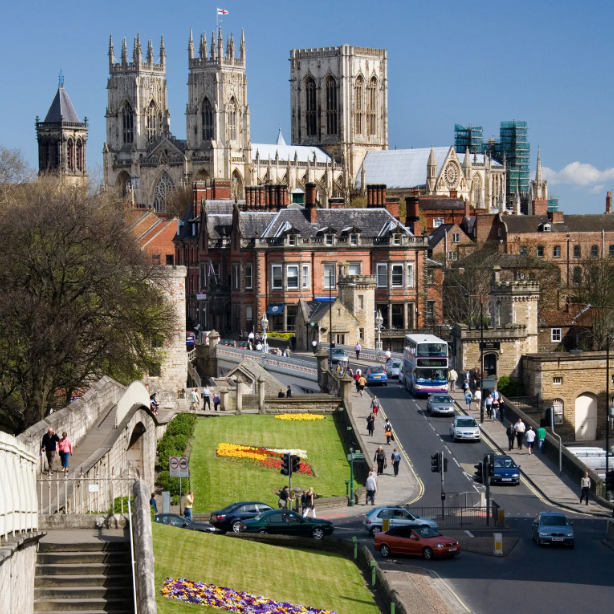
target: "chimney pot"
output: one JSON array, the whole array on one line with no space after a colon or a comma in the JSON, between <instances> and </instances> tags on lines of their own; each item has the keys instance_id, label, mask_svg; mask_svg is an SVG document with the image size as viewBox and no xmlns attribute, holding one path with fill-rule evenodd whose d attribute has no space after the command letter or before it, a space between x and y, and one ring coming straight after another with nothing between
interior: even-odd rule
<instances>
[{"instance_id":1,"label":"chimney pot","mask_svg":"<svg viewBox=\"0 0 614 614\"><path fill-rule=\"evenodd\" d=\"M611 213L612 211L612 200L611 191L607 191L606 202L606 213Z\"/></svg>"}]
</instances>

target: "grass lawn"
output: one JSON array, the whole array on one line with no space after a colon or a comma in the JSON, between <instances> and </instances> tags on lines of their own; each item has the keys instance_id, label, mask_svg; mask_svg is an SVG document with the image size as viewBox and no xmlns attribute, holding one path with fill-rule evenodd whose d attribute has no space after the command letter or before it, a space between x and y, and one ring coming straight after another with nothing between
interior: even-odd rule
<instances>
[{"instance_id":1,"label":"grass lawn","mask_svg":"<svg viewBox=\"0 0 614 614\"><path fill-rule=\"evenodd\" d=\"M315 476L293 474L293 486L310 487L320 496L337 496L346 494L345 480L349 478L349 465L343 443L340 439L333 416L325 416L323 420L309 421L288 421L276 419L271 415L240 415L220 418L201 418L197 420L194 437L191 441L190 463L191 485L195 497L194 512L207 512L222 508L235 501L248 500L262 501L276 507L278 498L274 493L274 489L282 487L287 481L287 477L281 475L279 470L264 468L244 461L217 457L216 448L219 443L229 443L285 449L305 449Z\"/></svg>"},{"instance_id":2,"label":"grass lawn","mask_svg":"<svg viewBox=\"0 0 614 614\"><path fill-rule=\"evenodd\" d=\"M204 534L153 523L153 535L158 614L184 614L191 612L202 614L220 614L222 610L170 600L159 594L165 577L184 578L239 590L276 600L316 608L333 610L339 614L381 614L358 568L350 561L339 555L279 547L215 535Z\"/></svg>"}]
</instances>

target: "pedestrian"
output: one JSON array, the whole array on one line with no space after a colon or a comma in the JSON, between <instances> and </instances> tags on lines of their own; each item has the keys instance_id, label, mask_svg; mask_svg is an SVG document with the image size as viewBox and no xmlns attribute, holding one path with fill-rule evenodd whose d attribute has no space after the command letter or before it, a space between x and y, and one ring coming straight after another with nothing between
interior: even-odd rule
<instances>
[{"instance_id":1,"label":"pedestrian","mask_svg":"<svg viewBox=\"0 0 614 614\"><path fill-rule=\"evenodd\" d=\"M51 475L55 458L57 446L60 440L53 428L50 427L45 435L43 436L41 446L41 452L45 451L48 467L48 474Z\"/></svg>"},{"instance_id":2,"label":"pedestrian","mask_svg":"<svg viewBox=\"0 0 614 614\"><path fill-rule=\"evenodd\" d=\"M296 349L296 336L292 336L290 339L290 347L292 352L294 352Z\"/></svg>"},{"instance_id":3,"label":"pedestrian","mask_svg":"<svg viewBox=\"0 0 614 614\"><path fill-rule=\"evenodd\" d=\"M307 490L303 490L300 500L301 508L301 515L303 515L304 516L308 508L308 499Z\"/></svg>"},{"instance_id":4,"label":"pedestrian","mask_svg":"<svg viewBox=\"0 0 614 614\"><path fill-rule=\"evenodd\" d=\"M316 339L313 339L311 343L313 352L313 354L316 354L317 350L317 346L318 344Z\"/></svg>"},{"instance_id":5,"label":"pedestrian","mask_svg":"<svg viewBox=\"0 0 614 614\"><path fill-rule=\"evenodd\" d=\"M307 507L302 516L306 518L311 510L312 518L316 519L315 500L315 496L314 492L313 487L310 487L307 492L307 497L306 499Z\"/></svg>"},{"instance_id":6,"label":"pedestrian","mask_svg":"<svg viewBox=\"0 0 614 614\"><path fill-rule=\"evenodd\" d=\"M186 520L191 522L193 519L192 511L194 499L193 491L189 491L186 497L185 502L185 507L184 512Z\"/></svg>"},{"instance_id":7,"label":"pedestrian","mask_svg":"<svg viewBox=\"0 0 614 614\"><path fill-rule=\"evenodd\" d=\"M375 416L372 412L367 418L367 425L368 435L372 437L374 433L375 420Z\"/></svg>"},{"instance_id":8,"label":"pedestrian","mask_svg":"<svg viewBox=\"0 0 614 614\"><path fill-rule=\"evenodd\" d=\"M349 376L353 379L354 379L354 373L351 367L348 366L347 370L346 371Z\"/></svg>"},{"instance_id":9,"label":"pedestrian","mask_svg":"<svg viewBox=\"0 0 614 614\"><path fill-rule=\"evenodd\" d=\"M476 403L476 411L479 411L481 408L481 398L482 396L481 391L478 387L475 392L474 395L474 399Z\"/></svg>"},{"instance_id":10,"label":"pedestrian","mask_svg":"<svg viewBox=\"0 0 614 614\"><path fill-rule=\"evenodd\" d=\"M386 460L386 456L381 446L378 447L374 456L374 459L377 463L377 475L383 475L383 471L387 466Z\"/></svg>"},{"instance_id":11,"label":"pedestrian","mask_svg":"<svg viewBox=\"0 0 614 614\"><path fill-rule=\"evenodd\" d=\"M463 384L463 390L467 390L470 389L470 373L468 372L466 372Z\"/></svg>"},{"instance_id":12,"label":"pedestrian","mask_svg":"<svg viewBox=\"0 0 614 614\"><path fill-rule=\"evenodd\" d=\"M500 417L500 421L504 424L505 412L505 400L504 398L501 394L499 397L499 401L498 412Z\"/></svg>"},{"instance_id":13,"label":"pedestrian","mask_svg":"<svg viewBox=\"0 0 614 614\"><path fill-rule=\"evenodd\" d=\"M253 346L254 340L254 333L253 331L248 334L248 343L251 343Z\"/></svg>"},{"instance_id":14,"label":"pedestrian","mask_svg":"<svg viewBox=\"0 0 614 614\"><path fill-rule=\"evenodd\" d=\"M514 427L516 434L518 449L521 450L522 448L522 443L526 430L526 426L523 422L520 417Z\"/></svg>"},{"instance_id":15,"label":"pedestrian","mask_svg":"<svg viewBox=\"0 0 614 614\"><path fill-rule=\"evenodd\" d=\"M287 398L291 398L292 396L292 392L291 387L292 386L288 385L286 391L286 396Z\"/></svg>"},{"instance_id":16,"label":"pedestrian","mask_svg":"<svg viewBox=\"0 0 614 614\"><path fill-rule=\"evenodd\" d=\"M354 379L356 391L358 394L359 390L359 381L361 374L360 369L357 369L356 373L354 375Z\"/></svg>"},{"instance_id":17,"label":"pedestrian","mask_svg":"<svg viewBox=\"0 0 614 614\"><path fill-rule=\"evenodd\" d=\"M366 384L366 378L361 374L359 379L358 382L359 386L358 387L360 396L363 396L363 392Z\"/></svg>"},{"instance_id":18,"label":"pedestrian","mask_svg":"<svg viewBox=\"0 0 614 614\"><path fill-rule=\"evenodd\" d=\"M527 445L529 452L529 454L532 454L533 447L536 436L536 434L531 425L529 428L527 432L526 433L526 439Z\"/></svg>"},{"instance_id":19,"label":"pedestrian","mask_svg":"<svg viewBox=\"0 0 614 614\"><path fill-rule=\"evenodd\" d=\"M586 498L586 504L588 507L589 501L589 493L591 485L591 480L589 476L588 472L585 472L583 478L581 478L581 488L580 503L582 503L583 499Z\"/></svg>"},{"instance_id":20,"label":"pedestrian","mask_svg":"<svg viewBox=\"0 0 614 614\"><path fill-rule=\"evenodd\" d=\"M399 467L401 459L401 455L395 447L391 456L391 459L394 471L394 476L397 477L398 475Z\"/></svg>"},{"instance_id":21,"label":"pedestrian","mask_svg":"<svg viewBox=\"0 0 614 614\"><path fill-rule=\"evenodd\" d=\"M278 394L278 398L285 398L285 392L283 388L281 388Z\"/></svg>"},{"instance_id":22,"label":"pedestrian","mask_svg":"<svg viewBox=\"0 0 614 614\"><path fill-rule=\"evenodd\" d=\"M67 432L63 432L60 440L57 445L61 461L62 469L63 473L68 473L68 462L69 456L73 454L72 444L67 437Z\"/></svg>"},{"instance_id":23,"label":"pedestrian","mask_svg":"<svg viewBox=\"0 0 614 614\"><path fill-rule=\"evenodd\" d=\"M356 360L359 360L360 353L362 348L359 342L357 342L354 347L354 348L356 355Z\"/></svg>"},{"instance_id":24,"label":"pedestrian","mask_svg":"<svg viewBox=\"0 0 614 614\"><path fill-rule=\"evenodd\" d=\"M391 359L391 350L389 349L387 349L385 353L386 361L387 364Z\"/></svg>"},{"instance_id":25,"label":"pedestrian","mask_svg":"<svg viewBox=\"0 0 614 614\"><path fill-rule=\"evenodd\" d=\"M150 502L149 500L150 505L153 510L154 514L157 514L158 510L157 507L157 503L155 497L155 493L151 493Z\"/></svg>"},{"instance_id":26,"label":"pedestrian","mask_svg":"<svg viewBox=\"0 0 614 614\"><path fill-rule=\"evenodd\" d=\"M490 394L485 398L484 403L485 407L487 416L491 418L493 414L493 399L492 394Z\"/></svg>"},{"instance_id":27,"label":"pedestrian","mask_svg":"<svg viewBox=\"0 0 614 614\"><path fill-rule=\"evenodd\" d=\"M209 410L211 410L210 398L211 394L210 390L206 384L205 385L202 390L203 402L203 409L204 411L208 405Z\"/></svg>"},{"instance_id":28,"label":"pedestrian","mask_svg":"<svg viewBox=\"0 0 614 614\"><path fill-rule=\"evenodd\" d=\"M390 443L392 435L392 427L390 422L387 418L384 426L384 430L386 438L387 442L386 440L387 445L390 445Z\"/></svg>"},{"instance_id":29,"label":"pedestrian","mask_svg":"<svg viewBox=\"0 0 614 614\"><path fill-rule=\"evenodd\" d=\"M366 481L366 505L368 505L370 499L373 506L375 502L375 494L377 491L377 484L376 479L373 473L371 472L368 477Z\"/></svg>"},{"instance_id":30,"label":"pedestrian","mask_svg":"<svg viewBox=\"0 0 614 614\"><path fill-rule=\"evenodd\" d=\"M479 374L479 369L476 367L473 371L472 377L473 383L473 389L476 390L479 388L480 375Z\"/></svg>"},{"instance_id":31,"label":"pedestrian","mask_svg":"<svg viewBox=\"0 0 614 614\"><path fill-rule=\"evenodd\" d=\"M282 489L279 494L278 507L282 509L287 509L288 505L289 494L288 487L286 484Z\"/></svg>"},{"instance_id":32,"label":"pedestrian","mask_svg":"<svg viewBox=\"0 0 614 614\"><path fill-rule=\"evenodd\" d=\"M496 421L498 412L501 410L501 397L500 397L499 393L495 393L499 396L493 397L492 404L492 417L494 421L495 419Z\"/></svg>"},{"instance_id":33,"label":"pedestrian","mask_svg":"<svg viewBox=\"0 0 614 614\"><path fill-rule=\"evenodd\" d=\"M455 392L456 383L458 379L458 373L452 368L449 372L448 379L450 387L450 392Z\"/></svg>"},{"instance_id":34,"label":"pedestrian","mask_svg":"<svg viewBox=\"0 0 614 614\"><path fill-rule=\"evenodd\" d=\"M217 412L220 406L221 402L220 396L219 395L216 390L216 392L213 394L213 398L214 410Z\"/></svg>"},{"instance_id":35,"label":"pedestrian","mask_svg":"<svg viewBox=\"0 0 614 614\"><path fill-rule=\"evenodd\" d=\"M199 402L200 404L198 393L196 388L194 388L190 394L191 403L190 407L191 411L195 411L199 409Z\"/></svg>"},{"instance_id":36,"label":"pedestrian","mask_svg":"<svg viewBox=\"0 0 614 614\"><path fill-rule=\"evenodd\" d=\"M259 341L256 345L256 351L261 352L262 352L263 348L263 346Z\"/></svg>"},{"instance_id":37,"label":"pedestrian","mask_svg":"<svg viewBox=\"0 0 614 614\"><path fill-rule=\"evenodd\" d=\"M373 413L374 413L376 418L380 407L380 403L378 397L374 396L371 403L371 409Z\"/></svg>"},{"instance_id":38,"label":"pedestrian","mask_svg":"<svg viewBox=\"0 0 614 614\"><path fill-rule=\"evenodd\" d=\"M471 410L471 404L473 396L470 390L468 388L465 392L465 401L467 405L467 410Z\"/></svg>"},{"instance_id":39,"label":"pedestrian","mask_svg":"<svg viewBox=\"0 0 614 614\"><path fill-rule=\"evenodd\" d=\"M253 344L251 340L249 340L248 343L248 349L249 351L253 351Z\"/></svg>"},{"instance_id":40,"label":"pedestrian","mask_svg":"<svg viewBox=\"0 0 614 614\"><path fill-rule=\"evenodd\" d=\"M516 435L516 432L514 427L515 426L510 423L510 424L506 430L506 434L508 438L509 450L510 451L512 451L514 447L514 443Z\"/></svg>"},{"instance_id":41,"label":"pedestrian","mask_svg":"<svg viewBox=\"0 0 614 614\"><path fill-rule=\"evenodd\" d=\"M159 405L156 398L156 393L153 393L150 397L150 409L153 413L157 415L158 411L158 409L157 409Z\"/></svg>"},{"instance_id":42,"label":"pedestrian","mask_svg":"<svg viewBox=\"0 0 614 614\"><path fill-rule=\"evenodd\" d=\"M544 443L546 439L546 431L544 427L540 425L540 427L537 431L538 444L538 448L540 452L540 454L543 454L544 448Z\"/></svg>"}]
</instances>

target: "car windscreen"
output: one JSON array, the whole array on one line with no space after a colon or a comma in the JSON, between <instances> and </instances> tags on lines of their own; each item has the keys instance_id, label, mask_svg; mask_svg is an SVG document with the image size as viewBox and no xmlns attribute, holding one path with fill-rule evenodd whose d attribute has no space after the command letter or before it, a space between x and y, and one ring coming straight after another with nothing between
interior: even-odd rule
<instances>
[{"instance_id":1,"label":"car windscreen","mask_svg":"<svg viewBox=\"0 0 614 614\"><path fill-rule=\"evenodd\" d=\"M565 517L555 516L542 516L539 523L543 526L567 526L567 521Z\"/></svg>"},{"instance_id":2,"label":"car windscreen","mask_svg":"<svg viewBox=\"0 0 614 614\"><path fill-rule=\"evenodd\" d=\"M391 363L391 368L400 368L401 366L401 362L399 361L395 361Z\"/></svg>"},{"instance_id":3,"label":"car windscreen","mask_svg":"<svg viewBox=\"0 0 614 614\"><path fill-rule=\"evenodd\" d=\"M457 420L456 425L458 427L476 427L477 425L475 419L471 418L465 418Z\"/></svg>"},{"instance_id":4,"label":"car windscreen","mask_svg":"<svg viewBox=\"0 0 614 614\"><path fill-rule=\"evenodd\" d=\"M508 458L507 459L495 458L494 465L495 467L504 468L514 468L515 464L513 460Z\"/></svg>"},{"instance_id":5,"label":"car windscreen","mask_svg":"<svg viewBox=\"0 0 614 614\"><path fill-rule=\"evenodd\" d=\"M451 397L444 395L438 395L440 396L436 396L432 397L432 402L435 403L451 403L452 401Z\"/></svg>"},{"instance_id":6,"label":"car windscreen","mask_svg":"<svg viewBox=\"0 0 614 614\"><path fill-rule=\"evenodd\" d=\"M430 528L426 527L422 527L414 530L422 537L425 538L436 537L440 535L440 533Z\"/></svg>"},{"instance_id":7,"label":"car windscreen","mask_svg":"<svg viewBox=\"0 0 614 614\"><path fill-rule=\"evenodd\" d=\"M376 374L381 373L385 372L384 371L383 367L379 366L375 367L371 367L370 369L370 373L374 373Z\"/></svg>"}]
</instances>

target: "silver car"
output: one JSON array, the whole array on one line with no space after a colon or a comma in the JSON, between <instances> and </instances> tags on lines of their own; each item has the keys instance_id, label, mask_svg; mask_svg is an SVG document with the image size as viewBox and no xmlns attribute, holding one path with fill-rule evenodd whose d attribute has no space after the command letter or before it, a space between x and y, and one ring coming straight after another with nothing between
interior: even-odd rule
<instances>
[{"instance_id":1,"label":"silver car","mask_svg":"<svg viewBox=\"0 0 614 614\"><path fill-rule=\"evenodd\" d=\"M389 360L387 363L385 368L388 378L399 378L402 366L402 362L399 360Z\"/></svg>"},{"instance_id":2,"label":"silver car","mask_svg":"<svg viewBox=\"0 0 614 614\"><path fill-rule=\"evenodd\" d=\"M455 415L455 404L452 398L447 394L442 394L434 393L429 395L427 403L427 409L430 414L435 415Z\"/></svg>"},{"instance_id":3,"label":"silver car","mask_svg":"<svg viewBox=\"0 0 614 614\"><path fill-rule=\"evenodd\" d=\"M347 353L342 349L335 348L330 351L330 361L332 365L337 365L335 364L341 363L343 367L347 367L349 361L349 357Z\"/></svg>"},{"instance_id":4,"label":"silver car","mask_svg":"<svg viewBox=\"0 0 614 614\"><path fill-rule=\"evenodd\" d=\"M481 437L480 428L475 418L466 416L456 416L453 422L450 426L450 434L454 442L455 441L459 440L472 441L480 441Z\"/></svg>"}]
</instances>

